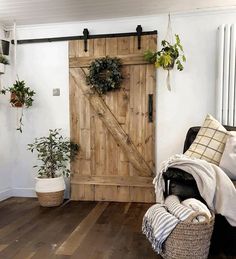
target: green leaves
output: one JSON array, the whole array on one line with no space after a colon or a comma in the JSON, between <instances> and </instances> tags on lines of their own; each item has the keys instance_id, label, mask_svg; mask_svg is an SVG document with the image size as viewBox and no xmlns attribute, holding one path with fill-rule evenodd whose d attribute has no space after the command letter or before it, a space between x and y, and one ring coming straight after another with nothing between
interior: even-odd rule
<instances>
[{"instance_id":1,"label":"green leaves","mask_svg":"<svg viewBox=\"0 0 236 259\"><path fill-rule=\"evenodd\" d=\"M159 57L155 63L155 65L157 68L160 67L166 68L170 67L173 63L173 60L170 54L169 53L165 53Z\"/></svg>"},{"instance_id":2,"label":"green leaves","mask_svg":"<svg viewBox=\"0 0 236 259\"><path fill-rule=\"evenodd\" d=\"M12 87L4 88L5 89L1 90L1 94L6 94L6 92L9 92L15 94L16 98L16 99L10 101L12 102L16 101L21 103L27 108L31 107L33 103L34 100L33 97L35 95L35 91L31 90L30 88L25 85L25 81L16 80ZM12 103L13 105L15 104L13 103Z\"/></svg>"},{"instance_id":3,"label":"green leaves","mask_svg":"<svg viewBox=\"0 0 236 259\"><path fill-rule=\"evenodd\" d=\"M176 41L175 45L179 47L179 48L183 53L183 48L180 41L179 35L175 34L175 37Z\"/></svg>"},{"instance_id":4,"label":"green leaves","mask_svg":"<svg viewBox=\"0 0 236 259\"><path fill-rule=\"evenodd\" d=\"M87 84L91 85L91 88L95 88L97 90L99 94L105 94L106 92L114 90L119 89L123 78L121 72L121 63L120 59L116 58L112 58L107 56L107 57L95 59L91 64L89 67L89 74L86 79L87 80Z\"/></svg>"},{"instance_id":5,"label":"green leaves","mask_svg":"<svg viewBox=\"0 0 236 259\"><path fill-rule=\"evenodd\" d=\"M55 129L53 130L49 129L49 135L45 137L36 138L33 144L28 144L28 150L32 152L37 152L37 158L41 161L40 165L33 166L38 168L38 176L45 178L53 178L58 176L62 174L69 177L70 171L67 167L69 161L75 159L79 151L79 145L70 141L67 139L62 137L60 133L60 129Z\"/></svg>"},{"instance_id":6,"label":"green leaves","mask_svg":"<svg viewBox=\"0 0 236 259\"><path fill-rule=\"evenodd\" d=\"M179 35L175 34L175 44L171 45L168 41L164 40L161 41L162 48L159 52L155 52L148 50L144 52L144 59L151 63L154 63L157 68L161 67L166 70L170 70L173 69L173 68L176 63L178 71L182 71L184 68L182 62L186 62L186 58L184 54L183 53L183 48L180 40Z\"/></svg>"},{"instance_id":7,"label":"green leaves","mask_svg":"<svg viewBox=\"0 0 236 259\"><path fill-rule=\"evenodd\" d=\"M177 60L176 62L177 66L177 69L180 71L182 71L184 68L181 62L179 61L181 60Z\"/></svg>"},{"instance_id":8,"label":"green leaves","mask_svg":"<svg viewBox=\"0 0 236 259\"><path fill-rule=\"evenodd\" d=\"M157 55L157 53L155 53L149 50L148 50L144 52L144 59L150 63L155 63Z\"/></svg>"},{"instance_id":9,"label":"green leaves","mask_svg":"<svg viewBox=\"0 0 236 259\"><path fill-rule=\"evenodd\" d=\"M4 55L0 54L0 63L5 64L3 65L8 65L9 63L9 61Z\"/></svg>"},{"instance_id":10,"label":"green leaves","mask_svg":"<svg viewBox=\"0 0 236 259\"><path fill-rule=\"evenodd\" d=\"M0 93L4 95L8 92L10 92L15 97L10 99L10 102L14 108L15 106L15 105L19 103L23 105L21 106L28 108L32 106L34 100L33 97L35 95L35 91L31 90L30 88L25 85L25 81L16 80L12 87L5 88L0 91ZM19 127L16 129L22 133L22 129L23 123L22 124L23 118L23 107L22 110L21 116L19 120Z\"/></svg>"}]
</instances>

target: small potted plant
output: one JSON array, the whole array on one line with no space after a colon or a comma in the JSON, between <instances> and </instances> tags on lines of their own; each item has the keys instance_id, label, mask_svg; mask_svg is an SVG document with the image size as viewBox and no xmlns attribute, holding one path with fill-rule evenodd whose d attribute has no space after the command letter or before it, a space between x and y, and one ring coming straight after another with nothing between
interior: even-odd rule
<instances>
[{"instance_id":1,"label":"small potted plant","mask_svg":"<svg viewBox=\"0 0 236 259\"><path fill-rule=\"evenodd\" d=\"M154 52L148 50L144 53L144 57L148 62L153 63L154 63L157 68L161 67L166 70L171 70L173 69L175 64L177 65L177 69L181 72L184 68L182 62L186 62L186 58L184 54L182 45L181 44L180 39L178 35L175 35L175 40L177 41L173 45L168 42L169 41L164 40L161 42L162 48L160 51Z\"/></svg>"},{"instance_id":2,"label":"small potted plant","mask_svg":"<svg viewBox=\"0 0 236 259\"><path fill-rule=\"evenodd\" d=\"M8 92L10 92L10 104L14 107L18 108L22 108L22 112L21 116L19 120L19 127L16 129L19 130L21 133L22 131L23 122L22 124L23 114L23 107L28 108L32 106L34 100L33 97L35 95L35 91L31 90L30 87L26 86L25 81L16 80L14 84L11 87L5 88L2 90L1 89L1 93L5 95Z\"/></svg>"},{"instance_id":3,"label":"small potted plant","mask_svg":"<svg viewBox=\"0 0 236 259\"><path fill-rule=\"evenodd\" d=\"M35 189L40 205L46 207L51 207L58 206L63 203L64 196L65 184L63 176L68 177L71 171L68 168L68 162L76 157L79 150L79 145L74 143L63 137L60 133L60 129L56 129L54 130L49 130L49 135L44 137L38 138L35 139L34 143L28 145L28 149L32 152L37 151L37 158L42 162L38 165L34 165L38 168L38 175L36 178L36 184Z\"/></svg>"},{"instance_id":4,"label":"small potted plant","mask_svg":"<svg viewBox=\"0 0 236 259\"><path fill-rule=\"evenodd\" d=\"M0 54L0 74L4 74L5 72L5 65L9 65L9 61L4 55Z\"/></svg>"},{"instance_id":5,"label":"small potted plant","mask_svg":"<svg viewBox=\"0 0 236 259\"><path fill-rule=\"evenodd\" d=\"M159 51L155 52L148 50L144 53L144 59L150 63L154 63L157 68L162 67L163 69L168 71L167 82L168 89L171 90L170 88L169 77L169 71L173 69L176 64L177 66L177 70L181 71L185 68L184 67L182 62L186 62L186 58L184 54L183 48L181 44L179 36L176 33L175 38L175 43L173 44L165 40L161 41L162 49Z\"/></svg>"}]
</instances>

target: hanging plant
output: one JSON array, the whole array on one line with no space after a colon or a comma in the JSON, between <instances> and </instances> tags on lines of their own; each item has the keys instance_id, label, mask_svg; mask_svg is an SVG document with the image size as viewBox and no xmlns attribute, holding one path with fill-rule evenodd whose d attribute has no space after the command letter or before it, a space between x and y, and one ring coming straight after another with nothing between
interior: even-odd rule
<instances>
[{"instance_id":1,"label":"hanging plant","mask_svg":"<svg viewBox=\"0 0 236 259\"><path fill-rule=\"evenodd\" d=\"M5 64L3 65L8 65L9 63L9 61L4 55L0 54L0 63Z\"/></svg>"},{"instance_id":2,"label":"hanging plant","mask_svg":"<svg viewBox=\"0 0 236 259\"><path fill-rule=\"evenodd\" d=\"M4 55L0 54L0 74L4 74L5 72L5 65L9 65L9 61Z\"/></svg>"},{"instance_id":3,"label":"hanging plant","mask_svg":"<svg viewBox=\"0 0 236 259\"><path fill-rule=\"evenodd\" d=\"M95 59L90 65L89 68L89 73L86 79L87 80L87 84L91 86L91 88L95 88L98 92L100 94L104 94L107 92L119 89L123 78L122 79L121 68L121 60L115 57L113 58L106 56L107 57Z\"/></svg>"},{"instance_id":4,"label":"hanging plant","mask_svg":"<svg viewBox=\"0 0 236 259\"><path fill-rule=\"evenodd\" d=\"M183 63L186 62L186 58L184 54L183 48L180 40L179 35L175 34L175 41L173 44L173 38L171 22L171 17L169 13L168 18L168 23L166 35L164 41L163 39L161 43L162 49L159 51L155 52L148 50L144 53L144 59L151 63L154 63L157 68L161 67L165 70L167 70L167 75L166 82L168 90L171 91L170 78L170 72L175 66L176 65L177 66L177 70L182 71L184 68Z\"/></svg>"},{"instance_id":5,"label":"hanging plant","mask_svg":"<svg viewBox=\"0 0 236 259\"><path fill-rule=\"evenodd\" d=\"M16 129L19 130L21 133L22 131L23 122L22 124L23 115L23 110L24 108L28 108L32 106L34 100L33 97L35 94L35 92L28 87L26 86L24 81L16 80L13 86L6 88L2 89L0 93L5 95L8 91L11 95L10 100L12 107L22 108L21 117L20 115L19 123L19 127Z\"/></svg>"},{"instance_id":6,"label":"hanging plant","mask_svg":"<svg viewBox=\"0 0 236 259\"><path fill-rule=\"evenodd\" d=\"M175 44L170 44L168 41L164 40L161 42L162 48L160 51L154 52L147 50L144 54L144 56L145 60L151 63L154 63L157 68L161 67L166 70L172 70L176 64L177 66L177 70L182 71L184 68L182 62L186 62L186 58L184 54L183 48L181 44L179 36L176 33L175 38L176 41Z\"/></svg>"}]
</instances>

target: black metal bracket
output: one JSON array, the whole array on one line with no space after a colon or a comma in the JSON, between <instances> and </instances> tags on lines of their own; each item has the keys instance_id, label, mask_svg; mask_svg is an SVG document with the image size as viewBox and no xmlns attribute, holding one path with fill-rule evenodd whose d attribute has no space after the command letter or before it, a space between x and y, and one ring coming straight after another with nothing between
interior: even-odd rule
<instances>
[{"instance_id":1,"label":"black metal bracket","mask_svg":"<svg viewBox=\"0 0 236 259\"><path fill-rule=\"evenodd\" d=\"M148 120L149 122L153 122L153 94L149 94L148 97Z\"/></svg>"},{"instance_id":2,"label":"black metal bracket","mask_svg":"<svg viewBox=\"0 0 236 259\"><path fill-rule=\"evenodd\" d=\"M84 51L87 52L88 51L87 46L88 39L89 35L89 32L87 28L86 27L83 31L84 39Z\"/></svg>"},{"instance_id":3,"label":"black metal bracket","mask_svg":"<svg viewBox=\"0 0 236 259\"><path fill-rule=\"evenodd\" d=\"M140 25L139 24L136 28L136 30L138 38L138 49L141 49L141 40L142 30L142 26Z\"/></svg>"}]
</instances>

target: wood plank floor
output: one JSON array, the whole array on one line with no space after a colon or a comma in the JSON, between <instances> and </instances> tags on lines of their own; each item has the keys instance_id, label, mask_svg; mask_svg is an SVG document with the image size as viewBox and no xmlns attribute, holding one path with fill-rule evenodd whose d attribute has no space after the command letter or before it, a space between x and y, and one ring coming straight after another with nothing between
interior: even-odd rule
<instances>
[{"instance_id":1,"label":"wood plank floor","mask_svg":"<svg viewBox=\"0 0 236 259\"><path fill-rule=\"evenodd\" d=\"M141 226L143 215L150 206L150 204L136 203L96 202L79 202L71 201L57 208L43 208L39 206L37 200L32 198L11 198L0 203L0 259L6 259L10 258L19 259L46 259L50 258L57 259L65 259L69 258L76 259L140 259L145 258L149 259L156 258L162 258L154 253L150 244L141 232ZM227 258L222 256L213 258Z\"/></svg>"}]
</instances>

